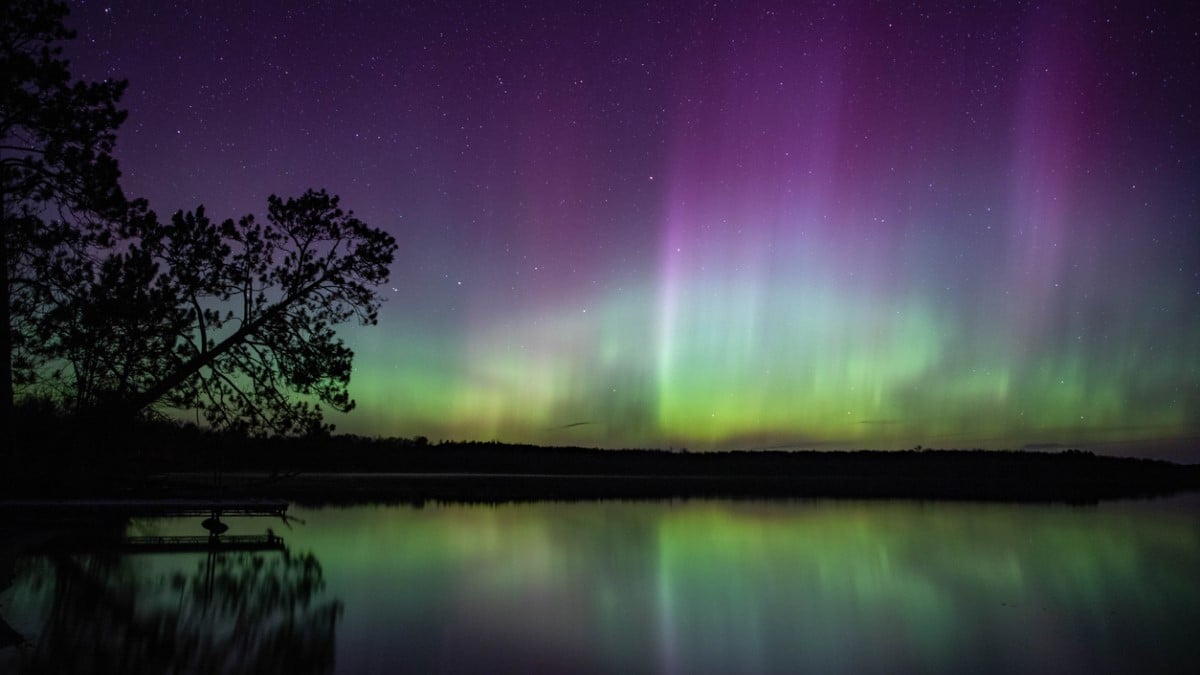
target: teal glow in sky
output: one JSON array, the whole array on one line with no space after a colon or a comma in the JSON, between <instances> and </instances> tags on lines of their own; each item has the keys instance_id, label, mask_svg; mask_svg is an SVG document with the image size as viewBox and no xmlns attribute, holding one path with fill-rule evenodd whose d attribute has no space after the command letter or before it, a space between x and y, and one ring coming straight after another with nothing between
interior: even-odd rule
<instances>
[{"instance_id":1,"label":"teal glow in sky","mask_svg":"<svg viewBox=\"0 0 1200 675\"><path fill-rule=\"evenodd\" d=\"M267 195L325 186L368 223L391 231L402 245L379 327L344 332L358 353L351 391L360 407L335 421L341 431L373 435L590 445L710 448L793 447L1019 447L1050 444L1181 458L1200 438L1200 148L1195 101L1200 100L1200 43L1194 11L1179 3L925 3L918 9L893 9L889 3L565 3L416 5L364 2L295 9L289 4L74 7L74 68L81 76L130 78L129 115L118 149L128 193L147 197L160 213L204 203L215 216L262 212Z\"/></svg>"}]
</instances>

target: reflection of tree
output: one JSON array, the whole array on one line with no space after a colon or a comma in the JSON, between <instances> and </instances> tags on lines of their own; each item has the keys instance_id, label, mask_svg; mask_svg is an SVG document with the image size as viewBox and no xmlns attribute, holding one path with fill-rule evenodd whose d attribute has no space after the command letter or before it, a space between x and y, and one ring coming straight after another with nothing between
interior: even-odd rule
<instances>
[{"instance_id":1,"label":"reflection of tree","mask_svg":"<svg viewBox=\"0 0 1200 675\"><path fill-rule=\"evenodd\" d=\"M342 607L338 601L322 601L323 579L321 566L313 555L231 553L210 553L193 575L165 575L150 583L138 582L132 570L111 558L58 555L53 558L54 595L49 618L35 644L21 659L22 672L207 673L320 673L332 670L335 652L335 626Z\"/></svg>"}]
</instances>

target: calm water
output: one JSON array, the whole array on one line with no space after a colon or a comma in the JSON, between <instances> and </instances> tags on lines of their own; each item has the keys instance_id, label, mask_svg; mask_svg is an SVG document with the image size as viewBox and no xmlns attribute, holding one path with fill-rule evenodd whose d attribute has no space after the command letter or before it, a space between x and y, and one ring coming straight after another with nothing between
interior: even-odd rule
<instances>
[{"instance_id":1,"label":"calm water","mask_svg":"<svg viewBox=\"0 0 1200 675\"><path fill-rule=\"evenodd\" d=\"M20 559L13 586L0 595L0 615L27 643L0 650L0 672L47 671L182 672L561 672L664 673L795 672L1194 672L1200 662L1200 503L1195 495L1163 501L1109 503L1093 506L833 501L532 504L496 506L368 506L290 510L306 522L287 528L277 520L229 519L232 534L261 534L270 526L286 540L287 552L106 554L68 553ZM197 519L133 521L127 536L203 534Z\"/></svg>"}]
</instances>

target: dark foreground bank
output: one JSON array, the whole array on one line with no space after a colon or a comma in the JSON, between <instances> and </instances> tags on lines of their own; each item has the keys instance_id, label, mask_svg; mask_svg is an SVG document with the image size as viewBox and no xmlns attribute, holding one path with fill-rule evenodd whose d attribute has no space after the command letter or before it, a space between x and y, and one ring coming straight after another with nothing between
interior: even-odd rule
<instances>
[{"instance_id":1,"label":"dark foreground bank","mask_svg":"<svg viewBox=\"0 0 1200 675\"><path fill-rule=\"evenodd\" d=\"M499 474L411 474L319 473L273 476L262 474L224 475L220 492L230 498L276 498L309 505L366 503L493 502L556 500L734 498L741 499L814 499L818 498L925 499L1005 501L1049 501L1089 503L1107 499L1158 497L1200 488L1194 470L1190 481L1181 476L1068 476L1037 473L1025 476L987 474L962 465L957 473L890 473L858 465L855 472L828 470L805 474L657 475ZM160 477L162 494L213 494L212 476L175 474Z\"/></svg>"},{"instance_id":2,"label":"dark foreground bank","mask_svg":"<svg viewBox=\"0 0 1200 675\"><path fill-rule=\"evenodd\" d=\"M378 439L344 435L259 438L171 423L144 423L128 426L105 425L102 421L53 416L19 426L8 452L0 456L0 499L62 499L273 498L312 503L536 500L540 499L783 498L882 498L1087 501L1112 498L1153 496L1200 489L1200 465L1096 455L1081 451L1045 452L962 450L858 451L854 452L780 451L705 452L548 447L487 442L429 442L423 438Z\"/></svg>"},{"instance_id":3,"label":"dark foreground bank","mask_svg":"<svg viewBox=\"0 0 1200 675\"><path fill-rule=\"evenodd\" d=\"M1149 497L1200 489L1200 465L1181 465L1163 461L1100 456L1078 451L1055 452L963 451L753 452L686 453L645 450L607 450L506 445L495 443L392 444L336 438L218 444L183 453L177 447L145 449L128 457L122 464L106 463L106 456L85 455L32 470L19 464L5 482L8 499L68 499L269 498L311 503L474 501L711 498L872 498L1091 502L1103 499Z\"/></svg>"}]
</instances>

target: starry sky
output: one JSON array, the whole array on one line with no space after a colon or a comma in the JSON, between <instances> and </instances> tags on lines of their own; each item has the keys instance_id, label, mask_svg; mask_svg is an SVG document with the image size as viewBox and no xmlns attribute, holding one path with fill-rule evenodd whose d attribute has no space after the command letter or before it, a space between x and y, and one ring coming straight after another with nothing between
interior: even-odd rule
<instances>
[{"instance_id":1,"label":"starry sky","mask_svg":"<svg viewBox=\"0 0 1200 675\"><path fill-rule=\"evenodd\" d=\"M366 222L395 234L400 245L379 326L341 331L357 354L351 388L359 408L328 420L350 433L619 447L757 448L1070 447L1200 461L1200 11L1183 2L683 2L168 2L72 2L70 55L76 77L129 79L117 153L127 194L146 197L161 216L203 204L214 217L264 212L268 194L297 195L308 187L327 188Z\"/></svg>"}]
</instances>

